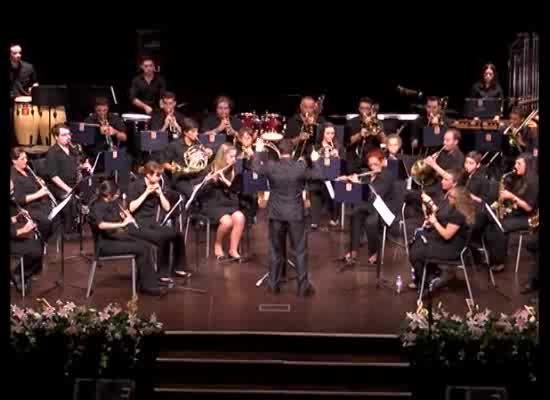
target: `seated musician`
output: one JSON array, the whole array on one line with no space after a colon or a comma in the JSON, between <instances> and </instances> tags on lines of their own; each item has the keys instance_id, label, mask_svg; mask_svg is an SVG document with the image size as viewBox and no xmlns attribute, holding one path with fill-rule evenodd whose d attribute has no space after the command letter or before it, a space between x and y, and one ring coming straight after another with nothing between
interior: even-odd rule
<instances>
[{"instance_id":1,"label":"seated musician","mask_svg":"<svg viewBox=\"0 0 550 400\"><path fill-rule=\"evenodd\" d=\"M243 170L252 171L250 151L254 152L253 144L256 139L256 135L254 133L252 128L244 126L239 130L237 144L237 159L242 159ZM255 194L242 193L242 189L239 194L240 199L241 209L245 215L247 220L251 221L255 220L258 208L258 202Z\"/></svg>"},{"instance_id":2,"label":"seated musician","mask_svg":"<svg viewBox=\"0 0 550 400\"><path fill-rule=\"evenodd\" d=\"M453 187L448 191L445 199L437 205L426 195L424 199L425 203L430 203L431 211L426 211L427 215L423 227L423 231L417 234L409 250L409 258L414 270L414 280L408 286L414 289L420 287L424 265L427 258L434 258L442 260L456 260L466 243L469 226L474 225L475 213L475 206L468 191L462 187ZM441 275L433 280L427 279L432 290L446 285L452 277L449 269L441 268Z\"/></svg>"},{"instance_id":3,"label":"seated musician","mask_svg":"<svg viewBox=\"0 0 550 400\"><path fill-rule=\"evenodd\" d=\"M48 220L48 216L54 206L50 197L48 188L42 179L39 183L28 169L28 164L27 155L22 147L16 147L11 150L11 156L12 166L10 175L14 186L14 200L20 205L25 208L36 223L43 239L47 241L52 234L56 231L59 220L57 217L53 222Z\"/></svg>"},{"instance_id":4,"label":"seated musician","mask_svg":"<svg viewBox=\"0 0 550 400\"><path fill-rule=\"evenodd\" d=\"M219 96L214 100L215 113L211 113L202 121L201 128L201 132L204 132L212 136L219 134L226 134L226 141L231 143L235 142L237 133L241 127L241 123L240 119L233 115L231 115L234 105L232 100L226 96Z\"/></svg>"},{"instance_id":5,"label":"seated musician","mask_svg":"<svg viewBox=\"0 0 550 400\"><path fill-rule=\"evenodd\" d=\"M441 152L438 156L428 156L425 160L426 164L434 169L438 176L443 177L446 171L452 169L462 168L464 164L464 156L459 147L459 143L461 138L461 134L457 129L451 128L446 131L443 140L443 148Z\"/></svg>"},{"instance_id":6,"label":"seated musician","mask_svg":"<svg viewBox=\"0 0 550 400\"><path fill-rule=\"evenodd\" d=\"M24 269L24 282L21 281L21 266L19 263L17 269L11 273L11 279L15 286L17 291L21 291L24 284L26 291L30 290L31 282L31 276L37 273L42 269L43 253L43 244L39 237L35 234L37 228L36 224L28 214L26 218L23 214L28 212L25 210L18 210L11 202L10 207L10 255L17 258L23 257ZM13 200L14 182L10 179L10 193Z\"/></svg>"},{"instance_id":7,"label":"seated musician","mask_svg":"<svg viewBox=\"0 0 550 400\"><path fill-rule=\"evenodd\" d=\"M529 236L529 237L526 241L526 249L530 254L532 259L527 282L521 290L521 294L529 294L540 289L540 275L539 252L539 235L537 230L534 234ZM532 299L531 302L535 302Z\"/></svg>"},{"instance_id":8,"label":"seated musician","mask_svg":"<svg viewBox=\"0 0 550 400\"><path fill-rule=\"evenodd\" d=\"M153 131L164 131L170 134L169 140L179 138L181 134L185 116L175 109L177 103L175 94L171 92L165 92L161 98L161 109L157 111L153 112L150 123L150 129Z\"/></svg>"},{"instance_id":9,"label":"seated musician","mask_svg":"<svg viewBox=\"0 0 550 400\"><path fill-rule=\"evenodd\" d=\"M163 157L163 169L172 173L172 182L175 189L187 199L189 198L193 190L194 181L197 177L200 171L189 173L177 173L176 168L173 164L174 163L184 166L184 155L191 147L199 144L198 139L198 126L197 122L189 118L184 118L182 128L183 133L180 140L176 140L170 143L165 150ZM210 157L212 154L212 150L206 148L205 151Z\"/></svg>"},{"instance_id":10,"label":"seated musician","mask_svg":"<svg viewBox=\"0 0 550 400\"><path fill-rule=\"evenodd\" d=\"M99 152L122 148L126 146L127 138L126 127L123 119L117 115L109 112L109 100L103 97L96 98L94 112L87 117L84 122L86 123L99 125L95 138L95 143L91 149L85 148L86 152L95 158Z\"/></svg>"},{"instance_id":11,"label":"seated musician","mask_svg":"<svg viewBox=\"0 0 550 400\"><path fill-rule=\"evenodd\" d=\"M538 157L538 127L533 121L525 126L521 129L519 129L525 119L524 112L518 108L513 108L509 115L510 122L507 134L504 138L502 149L503 157L503 171L508 171L512 169L516 159L523 151L531 154L535 157ZM517 145L510 144L510 141L514 135L517 139L514 141Z\"/></svg>"},{"instance_id":12,"label":"seated musician","mask_svg":"<svg viewBox=\"0 0 550 400\"><path fill-rule=\"evenodd\" d=\"M57 143L49 149L46 155L46 163L47 173L51 186L51 191L58 200L63 200L81 180L83 171L91 171L91 167L85 155L79 153L78 147L71 144L71 133L68 127L63 124L58 124L52 128ZM71 234L74 228L73 221L76 215L76 211L71 201L62 211L62 216L65 233Z\"/></svg>"},{"instance_id":13,"label":"seated musician","mask_svg":"<svg viewBox=\"0 0 550 400\"><path fill-rule=\"evenodd\" d=\"M363 201L359 206L354 207L351 219L351 236L350 251L340 260L345 262L347 266L351 266L356 263L362 230L366 222L367 241L368 245L369 263L374 265L377 261L380 242L380 236L379 232L380 224L380 217L373 204L375 197L369 187L369 194L368 199ZM338 178L338 180L346 180L350 182L370 184L382 199L386 200L391 192L392 180L383 167L384 155L380 149L373 149L367 155L367 162L370 175L363 178L363 180L355 174Z\"/></svg>"},{"instance_id":14,"label":"seated musician","mask_svg":"<svg viewBox=\"0 0 550 400\"><path fill-rule=\"evenodd\" d=\"M359 100L358 110L360 115L347 121L346 126L346 134L345 144L348 150L346 157L348 166L347 173L354 173L363 167L362 163L368 153L375 148L380 148L384 143L385 137L383 131L375 131L369 130L368 121L373 118L377 118L375 111L376 107L372 99L368 97L364 97Z\"/></svg>"},{"instance_id":15,"label":"seated musician","mask_svg":"<svg viewBox=\"0 0 550 400\"><path fill-rule=\"evenodd\" d=\"M97 189L97 199L91 203L90 213L88 217L93 230L97 233L97 251L99 256L135 255L136 259L139 292L148 295L161 296L161 291L151 262L151 251L148 243L130 235L128 231L137 229L135 225L135 220L127 209L123 209L119 198L120 192L116 184L111 180L104 180Z\"/></svg>"},{"instance_id":16,"label":"seated musician","mask_svg":"<svg viewBox=\"0 0 550 400\"><path fill-rule=\"evenodd\" d=\"M317 126L321 126L326 122L324 118L318 114L318 104L311 96L306 96L301 99L299 108L299 112L288 119L286 129L283 136L292 140L295 150L299 148L298 153L304 153L302 154L295 154L296 159L300 157L311 153L312 148L316 138L315 135Z\"/></svg>"},{"instance_id":17,"label":"seated musician","mask_svg":"<svg viewBox=\"0 0 550 400\"><path fill-rule=\"evenodd\" d=\"M199 196L202 212L212 221L218 225L214 247L215 256L218 261L240 261L241 256L238 251L239 245L246 221L245 217L239 206L239 185L240 176L236 175L234 164L236 160L237 150L232 144L224 143L218 150L214 160L208 169L209 173L205 174L206 184L200 189ZM229 244L228 257L224 253L222 242L229 233Z\"/></svg>"},{"instance_id":18,"label":"seated musician","mask_svg":"<svg viewBox=\"0 0 550 400\"><path fill-rule=\"evenodd\" d=\"M140 67L142 71L141 75L137 76L132 80L130 90L130 100L132 104L137 110L148 115L152 114L154 110L158 109L160 104L160 99L162 95L166 90L166 81L160 74L155 73L155 64L152 58L148 56L143 56Z\"/></svg>"},{"instance_id":19,"label":"seated musician","mask_svg":"<svg viewBox=\"0 0 550 400\"><path fill-rule=\"evenodd\" d=\"M422 140L423 138L423 131L425 127L432 126L436 135L444 127L449 126L448 120L442 111L441 103L439 98L434 96L428 96L426 100L425 111L418 119L414 121L411 131L411 147L412 151L423 146Z\"/></svg>"},{"instance_id":20,"label":"seated musician","mask_svg":"<svg viewBox=\"0 0 550 400\"><path fill-rule=\"evenodd\" d=\"M319 226L324 203L327 206L330 218L329 222L330 226L338 226L338 210L334 201L330 196L326 187L322 180L315 180L307 183L307 188L310 193L311 203L311 228L316 230ZM321 127L321 141L314 148L317 153L319 153L320 159L318 162L323 163L325 159L342 159L345 155L344 149L337 141L335 127L332 123L328 122Z\"/></svg>"},{"instance_id":21,"label":"seated musician","mask_svg":"<svg viewBox=\"0 0 550 400\"><path fill-rule=\"evenodd\" d=\"M143 177L130 183L128 190L128 208L138 223L140 229L131 229L129 233L134 237L141 239L158 247L158 270L162 277L161 281L170 283L170 265L169 265L171 246L173 251L174 275L184 277L188 275L185 271L186 262L184 241L183 237L174 230L166 226L160 226L160 207L164 214L170 211L171 205L159 183L162 172L161 165L151 160L142 169Z\"/></svg>"},{"instance_id":22,"label":"seated musician","mask_svg":"<svg viewBox=\"0 0 550 400\"><path fill-rule=\"evenodd\" d=\"M503 233L496 224L492 224L487 227L486 234L486 240L494 272L499 272L504 270L504 264L507 255L509 240L509 234L512 232L526 230L530 227L528 221L530 215L535 212L538 205L538 177L533 167L534 159L532 155L524 153L516 159L513 175L509 176L509 181L504 178L504 189L499 192L500 221L504 229Z\"/></svg>"},{"instance_id":23,"label":"seated musician","mask_svg":"<svg viewBox=\"0 0 550 400\"><path fill-rule=\"evenodd\" d=\"M487 64L483 66L481 79L472 86L470 93L470 98L485 98L504 99L504 94L502 88L498 81L496 67L492 64Z\"/></svg>"}]
</instances>

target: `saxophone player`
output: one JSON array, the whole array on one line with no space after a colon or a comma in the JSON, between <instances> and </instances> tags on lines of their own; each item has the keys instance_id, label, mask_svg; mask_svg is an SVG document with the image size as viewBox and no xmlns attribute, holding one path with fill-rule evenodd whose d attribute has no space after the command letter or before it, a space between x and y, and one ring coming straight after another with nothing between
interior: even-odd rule
<instances>
[{"instance_id":1,"label":"saxophone player","mask_svg":"<svg viewBox=\"0 0 550 400\"><path fill-rule=\"evenodd\" d=\"M161 110L155 111L152 115L150 125L150 129L154 131L164 131L169 133L172 139L175 139L181 136L183 123L185 116L176 110L176 105L177 103L175 94L171 92L165 92L161 98Z\"/></svg>"},{"instance_id":2,"label":"saxophone player","mask_svg":"<svg viewBox=\"0 0 550 400\"><path fill-rule=\"evenodd\" d=\"M487 227L486 236L488 249L490 254L491 263L494 272L499 272L504 270L504 264L507 254L509 239L509 234L516 231L527 230L529 227L529 217L531 213L535 212L538 205L538 178L534 165L534 160L533 156L527 153L523 153L515 161L511 182L507 185L502 182L499 194L498 201L499 208L503 208L498 213L502 217L501 222L505 232L501 231L496 224L492 224Z\"/></svg>"},{"instance_id":3,"label":"saxophone player","mask_svg":"<svg viewBox=\"0 0 550 400\"><path fill-rule=\"evenodd\" d=\"M96 133L94 146L85 149L90 156L95 158L98 153L102 151L118 149L126 145L127 139L126 127L122 118L117 115L110 112L110 105L108 99L103 97L98 97L95 102L94 112L87 117L84 122L90 124L95 124L100 126Z\"/></svg>"}]
</instances>

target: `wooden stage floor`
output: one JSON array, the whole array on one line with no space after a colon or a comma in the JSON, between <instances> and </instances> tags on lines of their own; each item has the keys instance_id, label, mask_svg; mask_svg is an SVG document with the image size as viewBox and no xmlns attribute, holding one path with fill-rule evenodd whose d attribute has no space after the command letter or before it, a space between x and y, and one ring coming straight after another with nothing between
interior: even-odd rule
<instances>
[{"instance_id":1,"label":"wooden stage floor","mask_svg":"<svg viewBox=\"0 0 550 400\"><path fill-rule=\"evenodd\" d=\"M370 334L397 334L406 312L416 309L416 292L405 288L401 294L385 288L376 288L376 268L364 266L338 273L339 265L334 260L343 253L350 233L318 231L309 233L309 267L311 279L317 290L315 296L303 299L296 296L296 281L291 281L284 285L279 295L268 294L265 287L256 287L256 281L267 272L267 232L264 212L258 215L259 223L252 228L251 241L253 257L249 262L218 265L211 252L210 258L206 263L204 243L200 247L201 266L184 286L207 290L204 294L174 288L161 298L140 295L139 302L140 312L146 315L155 312L168 330L205 331L244 331ZM131 298L131 276L128 262L112 262L97 270L94 293L90 299L86 299L85 292L90 264L79 256L79 244L76 240L65 245L65 257L78 256L65 261L65 286L51 289L60 272L60 266L53 241L49 246L49 252L44 270L33 283L31 294L24 299L12 287L11 302L20 305L35 305L36 297L43 297L53 304L57 299L100 307L112 302L125 303ZM518 277L514 273L517 240L512 238L506 271L495 275L500 290L509 296L507 300L488 286L488 275L486 269L468 269L475 299L482 309L486 307L500 312L511 313L526 304L532 296L520 295L520 284L525 283L530 261L523 250ZM452 283L450 288L439 291L434 297L434 305L441 301L450 312L463 313L468 309L464 298L467 294L463 273L457 272L458 280ZM393 284L399 273L407 284L410 277L410 271L403 248L398 248L394 258L394 245L389 242L381 275ZM194 238L190 235L187 251L189 265L194 266ZM84 243L84 251L90 254L93 248L91 239L87 233ZM362 261L366 262L366 247L362 247ZM268 311L264 311L264 305L279 305Z\"/></svg>"}]
</instances>

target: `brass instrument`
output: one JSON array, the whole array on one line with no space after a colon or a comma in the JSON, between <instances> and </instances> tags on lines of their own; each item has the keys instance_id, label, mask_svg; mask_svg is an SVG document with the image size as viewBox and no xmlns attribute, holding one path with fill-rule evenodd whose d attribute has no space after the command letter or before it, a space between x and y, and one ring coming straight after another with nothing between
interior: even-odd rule
<instances>
[{"instance_id":1,"label":"brass instrument","mask_svg":"<svg viewBox=\"0 0 550 400\"><path fill-rule=\"evenodd\" d=\"M306 146L311 137L315 134L315 128L317 125L316 121L317 117L317 113L308 113L307 111L303 117L303 123L300 132L304 132L307 134L307 138L304 140L299 142L292 154L293 158L298 154L298 158L302 158L304 154Z\"/></svg>"},{"instance_id":2,"label":"brass instrument","mask_svg":"<svg viewBox=\"0 0 550 400\"><path fill-rule=\"evenodd\" d=\"M193 174L201 172L207 167L209 159L209 155L204 146L195 144L189 147L185 152L183 156L183 165L176 162L172 160L171 165L172 173L176 176L180 175Z\"/></svg>"},{"instance_id":3,"label":"brass instrument","mask_svg":"<svg viewBox=\"0 0 550 400\"><path fill-rule=\"evenodd\" d=\"M362 138L361 146L356 147L356 154L361 157L363 154L367 139L370 136L379 136L380 142L383 143L385 142L385 135L383 131L383 126L382 122L378 118L379 104L373 104L370 113L361 113L360 117L361 119L361 131L366 130L366 134Z\"/></svg>"},{"instance_id":4,"label":"brass instrument","mask_svg":"<svg viewBox=\"0 0 550 400\"><path fill-rule=\"evenodd\" d=\"M503 174L500 180L499 185L499 198L491 206L499 220L501 220L513 211L513 203L509 200L504 201L500 200L500 192L506 190L505 180L509 176L515 173L515 168L513 170L507 173Z\"/></svg>"},{"instance_id":5,"label":"brass instrument","mask_svg":"<svg viewBox=\"0 0 550 400\"><path fill-rule=\"evenodd\" d=\"M508 140L510 145L517 148L519 152L523 152L527 145L521 136L521 131L533 121L536 116L538 116L538 108L537 108L531 112L517 128L514 128L511 124L504 130L503 135L509 136Z\"/></svg>"},{"instance_id":6,"label":"brass instrument","mask_svg":"<svg viewBox=\"0 0 550 400\"><path fill-rule=\"evenodd\" d=\"M410 175L415 182L422 188L425 186L432 184L435 180L436 174L433 168L427 164L426 165L425 159L419 159L412 166ZM436 160L444 149L444 146L438 151L430 156Z\"/></svg>"},{"instance_id":7,"label":"brass instrument","mask_svg":"<svg viewBox=\"0 0 550 400\"><path fill-rule=\"evenodd\" d=\"M48 196L50 199L53 207L57 206L57 202L55 198L43 180L39 177L36 174L29 166L26 166L27 170L31 173L35 180L41 188L45 188L47 190Z\"/></svg>"},{"instance_id":8,"label":"brass instrument","mask_svg":"<svg viewBox=\"0 0 550 400\"><path fill-rule=\"evenodd\" d=\"M532 234L535 230L538 229L539 223L539 210L538 208L529 216L528 221L529 230Z\"/></svg>"},{"instance_id":9,"label":"brass instrument","mask_svg":"<svg viewBox=\"0 0 550 400\"><path fill-rule=\"evenodd\" d=\"M168 127L167 129L170 134L175 138L179 137L181 134L181 129L177 124L177 122L174 113L170 113L167 117L168 121Z\"/></svg>"},{"instance_id":10,"label":"brass instrument","mask_svg":"<svg viewBox=\"0 0 550 400\"><path fill-rule=\"evenodd\" d=\"M106 143L109 149L109 151L113 151L114 149L114 145L112 137L107 132L104 133ZM101 118L100 117L99 122L100 129L103 127L109 127L109 123L107 118Z\"/></svg>"}]
</instances>

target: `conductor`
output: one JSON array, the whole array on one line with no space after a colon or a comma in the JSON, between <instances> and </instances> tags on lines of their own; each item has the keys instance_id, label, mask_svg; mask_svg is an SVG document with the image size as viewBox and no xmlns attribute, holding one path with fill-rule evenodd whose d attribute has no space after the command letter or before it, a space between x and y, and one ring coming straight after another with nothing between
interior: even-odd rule
<instances>
[{"instance_id":1,"label":"conductor","mask_svg":"<svg viewBox=\"0 0 550 400\"><path fill-rule=\"evenodd\" d=\"M315 290L308 278L306 256L307 240L302 193L307 179L323 179L322 170L316 162L319 158L319 153L313 152L310 160L314 161L311 169L303 162L292 159L293 142L289 139L283 139L278 146L280 153L280 161L271 160L265 161L259 159L260 155L255 155L251 149L246 150L252 160L252 170L268 179L270 187L270 196L268 204L269 244L269 266L268 291L276 294L280 292L280 286L283 268L286 262L285 251L287 234L289 235L292 252L296 257L296 268L298 276L298 296L309 296L314 294ZM259 138L256 144L256 152L263 152L264 142Z\"/></svg>"}]
</instances>

